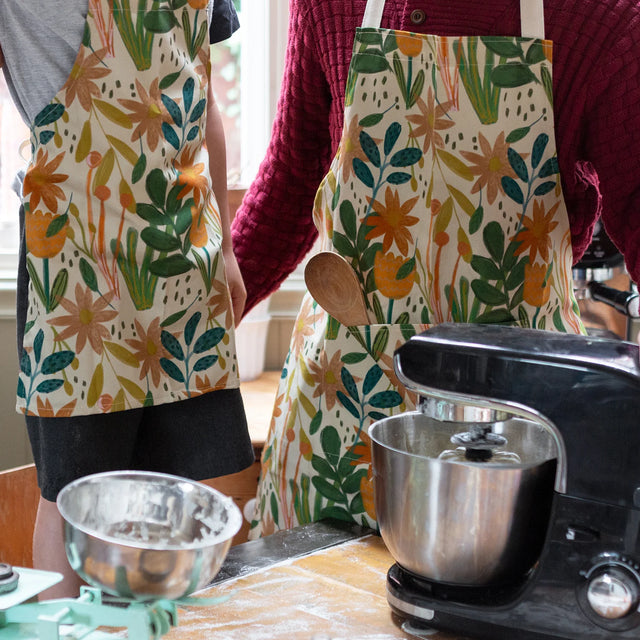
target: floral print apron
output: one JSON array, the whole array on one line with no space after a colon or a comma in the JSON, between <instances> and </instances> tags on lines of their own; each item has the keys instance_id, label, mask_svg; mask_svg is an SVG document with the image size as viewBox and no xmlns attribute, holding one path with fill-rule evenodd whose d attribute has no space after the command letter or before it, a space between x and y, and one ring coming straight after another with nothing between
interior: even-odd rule
<instances>
[{"instance_id":1,"label":"floral print apron","mask_svg":"<svg viewBox=\"0 0 640 640\"><path fill-rule=\"evenodd\" d=\"M47 417L80 415L121 410L181 400L213 389L238 387L232 312L221 252L221 219L211 187L205 138L209 60L207 0L139 0L135 9L122 0L90 0L84 37L69 78L54 99L38 114L31 126L32 158L24 182L26 260L29 277L29 304L18 385L18 410Z\"/></svg>"},{"instance_id":2,"label":"floral print apron","mask_svg":"<svg viewBox=\"0 0 640 640\"><path fill-rule=\"evenodd\" d=\"M415 398L396 380L392 360L393 351L412 335L440 322L500 323L567 332L583 332L572 287L572 251L568 218L561 190L554 136L551 73L551 43L538 37L439 37L378 28L384 2L369 1L366 16L378 22L357 30L347 86L343 136L336 156L317 194L314 213L323 249L343 254L355 270L367 303L370 325L346 327L324 312L307 293L297 318L265 447L252 538L329 516L375 528L370 447L367 430L372 421L415 408Z\"/></svg>"}]
</instances>

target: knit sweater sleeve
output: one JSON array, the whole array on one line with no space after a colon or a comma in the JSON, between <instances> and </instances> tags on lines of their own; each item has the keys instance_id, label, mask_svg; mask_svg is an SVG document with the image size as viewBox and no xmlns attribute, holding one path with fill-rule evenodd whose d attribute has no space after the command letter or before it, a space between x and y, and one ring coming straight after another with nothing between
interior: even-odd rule
<instances>
[{"instance_id":1,"label":"knit sweater sleeve","mask_svg":"<svg viewBox=\"0 0 640 640\"><path fill-rule=\"evenodd\" d=\"M317 236L312 215L315 192L329 166L331 155L330 129L328 120L330 96L326 78L319 62L318 41L314 31L314 23L304 0L291 0L290 9L289 38L283 80L277 112L268 149L257 176L246 194L233 222L232 233L234 248L248 293L245 313L262 299L277 289L285 278L294 270L312 246Z\"/></svg>"},{"instance_id":2,"label":"knit sweater sleeve","mask_svg":"<svg viewBox=\"0 0 640 640\"><path fill-rule=\"evenodd\" d=\"M606 231L623 255L630 276L636 283L640 282L640 42L636 34L640 33L640 13L633 2L605 3L599 21L601 34L606 33L606 41L602 42L600 59L593 65L590 106L587 106L589 127L585 133L586 157L590 158L598 176L600 192L602 196L602 218Z\"/></svg>"}]
</instances>

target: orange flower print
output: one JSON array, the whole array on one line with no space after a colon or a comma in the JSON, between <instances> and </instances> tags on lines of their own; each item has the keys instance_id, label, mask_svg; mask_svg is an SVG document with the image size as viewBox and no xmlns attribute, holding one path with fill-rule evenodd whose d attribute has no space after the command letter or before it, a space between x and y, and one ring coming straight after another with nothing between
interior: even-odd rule
<instances>
[{"instance_id":1,"label":"orange flower print","mask_svg":"<svg viewBox=\"0 0 640 640\"><path fill-rule=\"evenodd\" d=\"M433 148L444 148L444 141L438 131L447 129L454 126L454 122L449 118L444 118L453 104L449 101L436 105L433 90L429 86L426 103L421 97L416 103L421 113L420 115L409 115L406 119L417 126L411 132L410 137L415 138L420 138L424 136L423 145L423 151L426 153L433 144Z\"/></svg>"},{"instance_id":2,"label":"orange flower print","mask_svg":"<svg viewBox=\"0 0 640 640\"><path fill-rule=\"evenodd\" d=\"M419 218L408 215L419 197L412 198L400 205L399 192L387 186L385 193L385 206L376 200L372 201L368 196L367 201L371 204L375 214L371 214L366 222L373 229L365 235L368 240L378 237L383 236L383 249L386 253L394 242L403 256L408 254L408 244L413 239L407 228L419 222Z\"/></svg>"},{"instance_id":3,"label":"orange flower print","mask_svg":"<svg viewBox=\"0 0 640 640\"><path fill-rule=\"evenodd\" d=\"M34 256L40 258L51 258L57 255L62 249L66 241L67 235L68 222L54 235L47 237L47 232L51 223L54 219L54 215L50 212L44 213L38 210L33 213L25 213L25 238L28 251Z\"/></svg>"},{"instance_id":4,"label":"orange flower print","mask_svg":"<svg viewBox=\"0 0 640 640\"><path fill-rule=\"evenodd\" d=\"M476 193L486 186L488 203L493 204L499 192L503 193L501 181L504 176L517 178L508 160L508 154L509 144L505 142L505 134L501 131L492 147L480 131L478 137L481 153L460 150L461 155L473 165L469 167L473 175L479 176L472 188L470 193Z\"/></svg>"},{"instance_id":5,"label":"orange flower print","mask_svg":"<svg viewBox=\"0 0 640 640\"><path fill-rule=\"evenodd\" d=\"M101 91L94 81L110 74L111 70L102 63L108 52L106 47L94 52L82 46L70 75L62 89L66 91L65 98L65 106L68 107L77 99L85 111L90 111L93 97L101 96Z\"/></svg>"},{"instance_id":6,"label":"orange flower print","mask_svg":"<svg viewBox=\"0 0 640 640\"><path fill-rule=\"evenodd\" d=\"M521 243L514 253L519 256L529 250L529 262L533 264L538 254L544 262L548 262L549 258L549 254L552 244L550 234L558 226L558 221L554 219L555 215L560 203L554 204L545 216L544 204L534 200L533 205L533 217L524 216L522 222L523 228L514 236L513 241Z\"/></svg>"},{"instance_id":7,"label":"orange flower print","mask_svg":"<svg viewBox=\"0 0 640 640\"><path fill-rule=\"evenodd\" d=\"M25 197L29 196L29 210L34 212L41 200L50 212L57 213L58 207L58 200L65 200L65 194L58 184L64 182L68 179L69 175L54 173L64 158L65 152L61 153L49 162L48 152L40 148L36 156L35 163L31 164L25 175L23 187L23 193Z\"/></svg>"},{"instance_id":8,"label":"orange flower print","mask_svg":"<svg viewBox=\"0 0 640 640\"><path fill-rule=\"evenodd\" d=\"M199 204L203 195L209 188L209 176L203 174L205 167L205 163L198 163L194 164L194 157L199 147L196 146L183 150L180 160L174 160L174 166L178 174L178 183L184 185L177 197L182 198L192 193L196 206Z\"/></svg>"},{"instance_id":9,"label":"orange flower print","mask_svg":"<svg viewBox=\"0 0 640 640\"><path fill-rule=\"evenodd\" d=\"M361 146L359 140L363 127L358 124L359 118L356 114L351 120L348 125L343 131L342 138L339 147L338 168L341 169L343 181L347 181L350 176L355 176L353 168L353 160L357 158L364 162L369 162ZM373 139L376 144L381 141L378 139Z\"/></svg>"},{"instance_id":10,"label":"orange flower print","mask_svg":"<svg viewBox=\"0 0 640 640\"><path fill-rule=\"evenodd\" d=\"M159 386L161 378L161 371L160 359L169 356L161 342L161 335L162 331L159 318L154 318L146 331L136 318L135 323L138 339L127 339L126 342L134 351L134 355L142 365L140 371L139 379L143 379L149 374L155 387Z\"/></svg>"},{"instance_id":11,"label":"orange flower print","mask_svg":"<svg viewBox=\"0 0 640 640\"><path fill-rule=\"evenodd\" d=\"M324 350L320 353L319 362L310 361L309 364L310 373L315 383L315 387L313 397L319 397L324 395L326 404L328 410L332 410L336 403L336 394L338 391L345 392L344 386L341 380L341 370L343 366L341 359L341 351L336 352L329 361Z\"/></svg>"},{"instance_id":12,"label":"orange flower print","mask_svg":"<svg viewBox=\"0 0 640 640\"><path fill-rule=\"evenodd\" d=\"M94 302L92 291L88 287L84 288L77 282L75 289L76 303L66 298L62 298L59 303L70 315L61 316L48 320L49 324L66 328L56 336L55 340L60 342L77 335L75 349L76 353L80 353L88 340L95 353L102 354L103 350L102 339L108 339L111 335L109 331L102 323L110 321L117 316L117 312L106 308L109 304L113 296L112 292L99 296Z\"/></svg>"},{"instance_id":13,"label":"orange flower print","mask_svg":"<svg viewBox=\"0 0 640 640\"><path fill-rule=\"evenodd\" d=\"M200 248L206 246L208 239L208 233L205 220L204 209L202 206L192 206L191 208L192 222L189 233L189 238L192 245Z\"/></svg>"},{"instance_id":14,"label":"orange flower print","mask_svg":"<svg viewBox=\"0 0 640 640\"><path fill-rule=\"evenodd\" d=\"M291 350L296 359L301 352L304 345L304 341L306 337L312 335L314 331L314 324L316 317L316 312L313 308L313 299L307 296L304 300L301 308L295 321Z\"/></svg>"},{"instance_id":15,"label":"orange flower print","mask_svg":"<svg viewBox=\"0 0 640 640\"><path fill-rule=\"evenodd\" d=\"M216 293L209 299L208 304L210 308L209 313L209 318L212 319L226 313L227 326L225 328L229 330L233 322L233 313L228 313L232 307L229 290L225 283L216 279L211 282Z\"/></svg>"},{"instance_id":16,"label":"orange flower print","mask_svg":"<svg viewBox=\"0 0 640 640\"><path fill-rule=\"evenodd\" d=\"M39 396L36 397L37 407L37 412L27 411L25 415L45 417L69 417L73 414L73 410L77 402L77 398L66 404L56 412L54 411L49 399L43 399Z\"/></svg>"},{"instance_id":17,"label":"orange flower print","mask_svg":"<svg viewBox=\"0 0 640 640\"><path fill-rule=\"evenodd\" d=\"M550 296L552 280L550 276L547 280L547 275L549 268L549 264L525 264L523 298L525 302L535 307L541 307L548 302Z\"/></svg>"},{"instance_id":18,"label":"orange flower print","mask_svg":"<svg viewBox=\"0 0 640 640\"><path fill-rule=\"evenodd\" d=\"M206 8L209 1L210 0L188 0L188 3L191 8L198 10L204 9Z\"/></svg>"},{"instance_id":19,"label":"orange flower print","mask_svg":"<svg viewBox=\"0 0 640 640\"><path fill-rule=\"evenodd\" d=\"M161 92L159 88L159 79L155 78L149 88L149 94L140 82L136 78L136 86L139 100L118 99L118 103L130 111L128 115L132 122L137 123L130 140L135 141L146 135L148 147L152 152L156 149L159 141L162 137L162 123L170 121L170 117L161 99Z\"/></svg>"},{"instance_id":20,"label":"orange flower print","mask_svg":"<svg viewBox=\"0 0 640 640\"><path fill-rule=\"evenodd\" d=\"M415 281L415 268L406 276L399 280L396 277L399 270L407 260L402 256L397 256L392 253L385 253L378 251L375 256L374 261L374 273L376 285L380 293L387 298L396 300L408 296L412 288Z\"/></svg>"},{"instance_id":21,"label":"orange flower print","mask_svg":"<svg viewBox=\"0 0 640 640\"><path fill-rule=\"evenodd\" d=\"M420 36L406 33L396 33L396 40L399 50L405 55L411 57L416 57L421 53L422 49L423 41Z\"/></svg>"}]
</instances>

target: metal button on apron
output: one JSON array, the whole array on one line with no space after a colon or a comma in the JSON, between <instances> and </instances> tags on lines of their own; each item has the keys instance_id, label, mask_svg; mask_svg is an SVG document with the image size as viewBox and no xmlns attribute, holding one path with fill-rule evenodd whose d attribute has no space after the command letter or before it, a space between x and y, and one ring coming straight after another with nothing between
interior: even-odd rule
<instances>
[{"instance_id":1,"label":"metal button on apron","mask_svg":"<svg viewBox=\"0 0 640 640\"><path fill-rule=\"evenodd\" d=\"M410 16L410 20L412 24L417 25L423 24L426 19L426 15L424 11L419 9L416 9L411 12Z\"/></svg>"}]
</instances>

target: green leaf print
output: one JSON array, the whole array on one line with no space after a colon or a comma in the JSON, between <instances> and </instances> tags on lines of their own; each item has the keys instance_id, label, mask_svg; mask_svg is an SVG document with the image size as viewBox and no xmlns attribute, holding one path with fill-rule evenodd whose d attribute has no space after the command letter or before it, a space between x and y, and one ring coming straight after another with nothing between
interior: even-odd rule
<instances>
[{"instance_id":1,"label":"green leaf print","mask_svg":"<svg viewBox=\"0 0 640 640\"><path fill-rule=\"evenodd\" d=\"M488 283L481 280L475 280L470 284L477 298L484 303L491 306L503 305L507 303L507 297L505 293L496 287Z\"/></svg>"},{"instance_id":2,"label":"green leaf print","mask_svg":"<svg viewBox=\"0 0 640 640\"><path fill-rule=\"evenodd\" d=\"M141 230L140 236L143 241L151 248L161 252L167 252L180 249L181 245L180 241L174 236L166 232L160 230L154 227L147 227Z\"/></svg>"},{"instance_id":3,"label":"green leaf print","mask_svg":"<svg viewBox=\"0 0 640 640\"><path fill-rule=\"evenodd\" d=\"M391 390L387 390L374 394L369 400L369 404L375 408L384 409L392 408L398 406L402 403L402 396L397 391Z\"/></svg>"},{"instance_id":4,"label":"green leaf print","mask_svg":"<svg viewBox=\"0 0 640 640\"><path fill-rule=\"evenodd\" d=\"M338 480L340 476L336 470L322 457L315 454L313 454L311 462L313 469L321 475L332 480Z\"/></svg>"},{"instance_id":5,"label":"green leaf print","mask_svg":"<svg viewBox=\"0 0 640 640\"><path fill-rule=\"evenodd\" d=\"M157 168L148 173L145 184L146 191L152 201L156 206L161 208L164 207L168 183L163 171Z\"/></svg>"},{"instance_id":6,"label":"green leaf print","mask_svg":"<svg viewBox=\"0 0 640 640\"><path fill-rule=\"evenodd\" d=\"M340 205L340 222L348 237L354 238L357 232L357 219L355 210L351 202L345 199Z\"/></svg>"},{"instance_id":7,"label":"green leaf print","mask_svg":"<svg viewBox=\"0 0 640 640\"><path fill-rule=\"evenodd\" d=\"M187 272L194 268L194 264L182 255L171 255L170 257L157 259L150 263L149 268L149 273L156 276L166 278L182 274Z\"/></svg>"},{"instance_id":8,"label":"green leaf print","mask_svg":"<svg viewBox=\"0 0 640 640\"><path fill-rule=\"evenodd\" d=\"M341 439L335 427L329 425L322 430L320 438L321 442L321 446L326 459L331 463L337 465L340 457Z\"/></svg>"},{"instance_id":9,"label":"green leaf print","mask_svg":"<svg viewBox=\"0 0 640 640\"><path fill-rule=\"evenodd\" d=\"M491 72L491 81L495 86L503 88L513 88L525 85L531 82L538 82L535 75L527 65L520 62L507 62L509 63L497 65Z\"/></svg>"},{"instance_id":10,"label":"green leaf print","mask_svg":"<svg viewBox=\"0 0 640 640\"><path fill-rule=\"evenodd\" d=\"M471 267L483 278L489 280L500 280L503 276L503 272L493 260L479 255L473 255L471 259Z\"/></svg>"},{"instance_id":11,"label":"green leaf print","mask_svg":"<svg viewBox=\"0 0 640 640\"><path fill-rule=\"evenodd\" d=\"M480 36L480 39L487 49L502 57L522 57L523 53L522 48L516 39L511 40L504 37Z\"/></svg>"},{"instance_id":12,"label":"green leaf print","mask_svg":"<svg viewBox=\"0 0 640 640\"><path fill-rule=\"evenodd\" d=\"M539 63L545 60L545 56L544 49L540 41L536 40L531 45L527 51L525 58L526 63L531 65Z\"/></svg>"},{"instance_id":13,"label":"green leaf print","mask_svg":"<svg viewBox=\"0 0 640 640\"><path fill-rule=\"evenodd\" d=\"M364 53L355 53L352 60L352 66L356 73L372 74L387 70L390 68L385 56L380 51L370 50Z\"/></svg>"},{"instance_id":14,"label":"green leaf print","mask_svg":"<svg viewBox=\"0 0 640 640\"><path fill-rule=\"evenodd\" d=\"M176 18L172 10L155 10L147 13L144 18L144 26L149 32L159 34L167 33L180 24Z\"/></svg>"}]
</instances>

